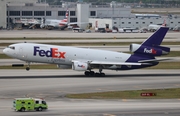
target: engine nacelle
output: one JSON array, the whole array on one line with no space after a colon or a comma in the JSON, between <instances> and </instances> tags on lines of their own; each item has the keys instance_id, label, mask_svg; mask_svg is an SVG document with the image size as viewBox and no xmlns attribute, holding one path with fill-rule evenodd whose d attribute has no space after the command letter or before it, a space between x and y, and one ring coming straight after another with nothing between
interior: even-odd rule
<instances>
[{"instance_id":1,"label":"engine nacelle","mask_svg":"<svg viewBox=\"0 0 180 116\"><path fill-rule=\"evenodd\" d=\"M74 61L72 65L72 69L76 71L84 71L88 70L88 64L84 62Z\"/></svg>"},{"instance_id":2,"label":"engine nacelle","mask_svg":"<svg viewBox=\"0 0 180 116\"><path fill-rule=\"evenodd\" d=\"M147 54L147 55L158 56L165 55L169 53L170 52L170 48L161 46L145 46L137 44L131 44L130 47L130 51L134 53Z\"/></svg>"},{"instance_id":3,"label":"engine nacelle","mask_svg":"<svg viewBox=\"0 0 180 116\"><path fill-rule=\"evenodd\" d=\"M63 69L71 69L73 67L70 65L59 65L58 63L57 67Z\"/></svg>"}]
</instances>

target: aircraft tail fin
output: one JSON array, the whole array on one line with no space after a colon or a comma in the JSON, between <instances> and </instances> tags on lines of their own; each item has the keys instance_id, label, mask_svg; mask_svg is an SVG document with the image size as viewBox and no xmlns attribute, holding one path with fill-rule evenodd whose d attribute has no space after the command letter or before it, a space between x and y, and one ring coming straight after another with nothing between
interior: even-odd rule
<instances>
[{"instance_id":1,"label":"aircraft tail fin","mask_svg":"<svg viewBox=\"0 0 180 116\"><path fill-rule=\"evenodd\" d=\"M166 34L169 29L170 28L164 27L160 27L157 31L146 40L140 45L138 44L131 44L130 47L130 51L133 52L135 53L133 54L140 54L148 56L159 56L168 54L170 52L170 48L166 47L160 46Z\"/></svg>"},{"instance_id":2,"label":"aircraft tail fin","mask_svg":"<svg viewBox=\"0 0 180 116\"><path fill-rule=\"evenodd\" d=\"M166 27L167 26L165 18L164 20L162 26Z\"/></svg>"},{"instance_id":3,"label":"aircraft tail fin","mask_svg":"<svg viewBox=\"0 0 180 116\"><path fill-rule=\"evenodd\" d=\"M69 10L67 8L64 19L63 18L62 22L68 22Z\"/></svg>"},{"instance_id":4,"label":"aircraft tail fin","mask_svg":"<svg viewBox=\"0 0 180 116\"><path fill-rule=\"evenodd\" d=\"M142 43L142 45L151 46L156 45L156 46L161 44L163 39L164 39L164 38L166 34L169 29L170 28L164 27L160 27L157 31L146 40Z\"/></svg>"}]
</instances>

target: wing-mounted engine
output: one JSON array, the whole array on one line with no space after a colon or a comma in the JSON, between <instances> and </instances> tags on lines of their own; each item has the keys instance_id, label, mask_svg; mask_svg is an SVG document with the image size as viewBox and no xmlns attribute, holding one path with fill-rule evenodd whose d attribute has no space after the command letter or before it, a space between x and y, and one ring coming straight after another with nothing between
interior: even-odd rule
<instances>
[{"instance_id":1,"label":"wing-mounted engine","mask_svg":"<svg viewBox=\"0 0 180 116\"><path fill-rule=\"evenodd\" d=\"M76 71L84 71L88 70L88 66L89 68L88 64L89 63L77 61L73 61L72 64L72 69Z\"/></svg>"},{"instance_id":2,"label":"wing-mounted engine","mask_svg":"<svg viewBox=\"0 0 180 116\"><path fill-rule=\"evenodd\" d=\"M166 55L170 52L170 48L161 46L147 46L136 44L131 44L130 47L130 51L134 53L144 54L148 55L157 56Z\"/></svg>"}]
</instances>

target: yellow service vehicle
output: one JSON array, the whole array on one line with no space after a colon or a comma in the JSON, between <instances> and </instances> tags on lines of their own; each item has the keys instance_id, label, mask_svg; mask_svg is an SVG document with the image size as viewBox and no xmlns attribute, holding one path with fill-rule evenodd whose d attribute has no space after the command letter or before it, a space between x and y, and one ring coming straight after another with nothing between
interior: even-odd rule
<instances>
[{"instance_id":1,"label":"yellow service vehicle","mask_svg":"<svg viewBox=\"0 0 180 116\"><path fill-rule=\"evenodd\" d=\"M28 111L40 111L48 109L48 107L45 100L44 99L30 98L15 98L13 102L13 109L16 111L23 111L21 112Z\"/></svg>"}]
</instances>

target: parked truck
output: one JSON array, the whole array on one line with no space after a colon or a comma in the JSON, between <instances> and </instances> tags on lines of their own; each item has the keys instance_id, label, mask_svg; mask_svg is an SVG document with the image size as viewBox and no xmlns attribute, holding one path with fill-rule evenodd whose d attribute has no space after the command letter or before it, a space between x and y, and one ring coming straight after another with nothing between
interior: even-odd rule
<instances>
[{"instance_id":1,"label":"parked truck","mask_svg":"<svg viewBox=\"0 0 180 116\"><path fill-rule=\"evenodd\" d=\"M13 102L13 109L16 111L22 111L20 112L29 111L40 111L48 109L48 107L46 101L44 99L34 98L15 98Z\"/></svg>"}]
</instances>

